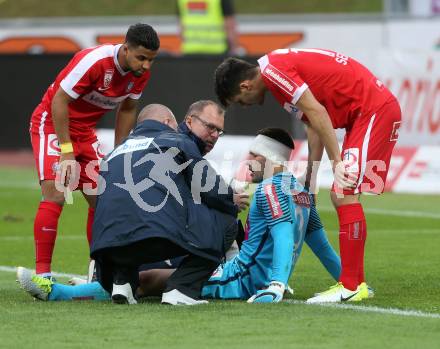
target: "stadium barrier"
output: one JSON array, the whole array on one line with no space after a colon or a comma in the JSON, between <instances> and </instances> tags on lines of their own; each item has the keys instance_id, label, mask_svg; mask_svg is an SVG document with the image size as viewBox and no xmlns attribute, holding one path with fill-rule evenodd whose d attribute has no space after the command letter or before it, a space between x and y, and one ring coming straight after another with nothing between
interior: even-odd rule
<instances>
[{"instance_id":1,"label":"stadium barrier","mask_svg":"<svg viewBox=\"0 0 440 349\"><path fill-rule=\"evenodd\" d=\"M381 80L397 97L402 108L403 122L399 132L399 141L401 145L413 146L418 145L440 145L440 69L440 52L432 51L382 50L375 51L362 50L355 56L378 76ZM4 80L8 84L3 84L1 96L3 115L9 116L3 118L2 138L0 136L0 149L30 148L27 132L30 115L40 100L45 90L69 59L71 55L0 55L0 64L8 68L3 71ZM215 99L213 84L213 72L223 57L183 57L161 56L153 67L152 78L140 101L140 106L152 103L162 103L171 108L179 120L183 118L185 111L191 103L199 99ZM268 126L281 127L290 131L295 138L305 138L302 124L293 118L289 118L268 93L267 100L263 107L240 108L234 107L228 109L226 125L226 132L233 135L253 135L257 130ZM98 126L106 128L113 127L115 115L107 115Z\"/></svg>"},{"instance_id":2,"label":"stadium barrier","mask_svg":"<svg viewBox=\"0 0 440 349\"><path fill-rule=\"evenodd\" d=\"M440 37L438 29L440 21L440 17L411 18L405 17L387 18L379 14L318 14L312 15L300 14L270 15L237 15L240 35L239 44L251 55L258 55L274 49L286 47L315 47L330 48L352 56L357 48L368 51L377 51L385 47L398 49L429 50L440 46ZM180 51L178 16L112 17L36 18L0 21L0 53L61 53L72 52L82 48L93 46L106 42L120 42L123 38L128 26L139 21L151 24L160 34L162 50L174 54ZM361 44L358 38L362 38Z\"/></svg>"},{"instance_id":3,"label":"stadium barrier","mask_svg":"<svg viewBox=\"0 0 440 349\"><path fill-rule=\"evenodd\" d=\"M2 109L2 123L0 142L0 150L16 150L24 148L31 149L28 131L30 118L33 110L39 103L45 91L55 78L57 74L64 66L72 56L68 55L0 55L0 65L7 68L2 71L2 81L7 82L1 86L0 98ZM153 66L151 79L139 102L141 107L151 103L161 103L171 108L178 120L182 120L190 104L200 99L215 99L213 80L213 73L218 64L222 61L223 57L179 57L161 56ZM239 108L233 107L228 110L225 133L237 135L239 134L250 135L260 129L269 126L280 127L290 131L297 139L304 137L303 127L301 123L294 119L286 117L284 110L280 108L272 97L268 96L268 101L263 107ZM97 126L103 128L110 128L114 126L115 117L113 112L105 116Z\"/></svg>"}]
</instances>

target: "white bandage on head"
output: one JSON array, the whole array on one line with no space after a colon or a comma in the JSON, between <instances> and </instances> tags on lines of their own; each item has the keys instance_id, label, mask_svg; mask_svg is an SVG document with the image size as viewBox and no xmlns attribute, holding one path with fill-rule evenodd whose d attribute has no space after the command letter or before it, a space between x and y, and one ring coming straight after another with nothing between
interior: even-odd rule
<instances>
[{"instance_id":1,"label":"white bandage on head","mask_svg":"<svg viewBox=\"0 0 440 349\"><path fill-rule=\"evenodd\" d=\"M249 151L257 155L263 156L271 161L276 164L282 164L290 159L290 156L292 149L274 139L261 134L258 134L254 140L249 149Z\"/></svg>"}]
</instances>

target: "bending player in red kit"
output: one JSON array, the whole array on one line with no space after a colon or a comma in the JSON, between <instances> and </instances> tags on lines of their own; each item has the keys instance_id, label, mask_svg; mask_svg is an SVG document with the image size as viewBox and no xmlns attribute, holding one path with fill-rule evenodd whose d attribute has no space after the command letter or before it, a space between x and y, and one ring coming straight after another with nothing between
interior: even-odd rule
<instances>
[{"instance_id":1,"label":"bending player in red kit","mask_svg":"<svg viewBox=\"0 0 440 349\"><path fill-rule=\"evenodd\" d=\"M331 193L331 197L339 218L339 238L342 269L339 281L336 285L308 300L311 303L347 301L354 297L366 287L364 275L364 251L367 234L366 222L362 206L359 200L361 192L369 192L379 194L383 192L392 152L398 137L398 131L401 121L401 110L395 97L368 69L353 59L333 51L321 49L292 49L276 50L260 58L257 66L235 58L227 58L215 71L215 86L218 99L226 106L233 103L244 105L263 104L266 91L271 92L284 109L301 119L307 126L309 153L306 187L312 182L325 148L332 165L335 178ZM345 128L346 133L341 154L334 129Z\"/></svg>"}]
</instances>

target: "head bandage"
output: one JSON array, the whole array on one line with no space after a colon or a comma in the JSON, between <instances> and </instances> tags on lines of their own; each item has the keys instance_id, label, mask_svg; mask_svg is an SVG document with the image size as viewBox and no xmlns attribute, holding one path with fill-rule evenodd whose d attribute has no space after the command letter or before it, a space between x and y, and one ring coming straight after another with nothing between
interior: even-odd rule
<instances>
[{"instance_id":1,"label":"head bandage","mask_svg":"<svg viewBox=\"0 0 440 349\"><path fill-rule=\"evenodd\" d=\"M281 143L271 138L261 134L258 134L254 140L249 149L249 151L255 154L263 156L268 159L274 163L278 164L282 164L290 159L290 156L292 149Z\"/></svg>"}]
</instances>

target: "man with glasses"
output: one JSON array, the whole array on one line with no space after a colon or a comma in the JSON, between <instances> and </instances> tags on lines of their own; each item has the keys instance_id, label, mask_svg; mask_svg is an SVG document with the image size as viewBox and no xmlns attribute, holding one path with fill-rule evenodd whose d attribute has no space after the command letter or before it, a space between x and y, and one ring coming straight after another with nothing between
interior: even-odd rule
<instances>
[{"instance_id":1,"label":"man with glasses","mask_svg":"<svg viewBox=\"0 0 440 349\"><path fill-rule=\"evenodd\" d=\"M192 137L198 146L202 141L205 146L201 148L201 155L205 155L212 150L218 139L218 138L224 134L224 115L226 111L216 103L210 100L201 100L191 104L185 116L184 122L179 125L179 132L192 135L197 137Z\"/></svg>"},{"instance_id":2,"label":"man with glasses","mask_svg":"<svg viewBox=\"0 0 440 349\"><path fill-rule=\"evenodd\" d=\"M212 124L206 122L197 115L190 115L190 117L193 117L200 121L204 126L210 134L217 132L218 135L221 136L224 134L224 130L221 129Z\"/></svg>"}]
</instances>

